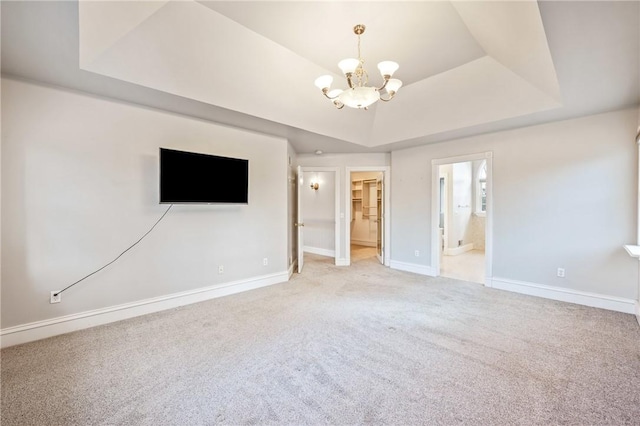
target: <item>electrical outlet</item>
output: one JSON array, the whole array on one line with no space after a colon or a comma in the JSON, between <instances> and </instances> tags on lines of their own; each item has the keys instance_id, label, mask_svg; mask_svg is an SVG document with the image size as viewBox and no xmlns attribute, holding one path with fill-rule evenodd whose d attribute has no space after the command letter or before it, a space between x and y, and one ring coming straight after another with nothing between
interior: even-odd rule
<instances>
[{"instance_id":1,"label":"electrical outlet","mask_svg":"<svg viewBox=\"0 0 640 426\"><path fill-rule=\"evenodd\" d=\"M218 269L218 273L220 274L224 273L224 267L223 265L219 265Z\"/></svg>"},{"instance_id":2,"label":"electrical outlet","mask_svg":"<svg viewBox=\"0 0 640 426\"><path fill-rule=\"evenodd\" d=\"M263 266L267 266L268 264L268 258L264 258L263 261Z\"/></svg>"},{"instance_id":3,"label":"electrical outlet","mask_svg":"<svg viewBox=\"0 0 640 426\"><path fill-rule=\"evenodd\" d=\"M51 291L50 294L50 304L60 303L61 301L61 293L59 293L59 289L58 291Z\"/></svg>"},{"instance_id":4,"label":"electrical outlet","mask_svg":"<svg viewBox=\"0 0 640 426\"><path fill-rule=\"evenodd\" d=\"M420 255L420 254L419 250L415 250L415 257L419 257Z\"/></svg>"},{"instance_id":5,"label":"electrical outlet","mask_svg":"<svg viewBox=\"0 0 640 426\"><path fill-rule=\"evenodd\" d=\"M563 268L558 268L557 271L557 277L565 278L565 269Z\"/></svg>"}]
</instances>

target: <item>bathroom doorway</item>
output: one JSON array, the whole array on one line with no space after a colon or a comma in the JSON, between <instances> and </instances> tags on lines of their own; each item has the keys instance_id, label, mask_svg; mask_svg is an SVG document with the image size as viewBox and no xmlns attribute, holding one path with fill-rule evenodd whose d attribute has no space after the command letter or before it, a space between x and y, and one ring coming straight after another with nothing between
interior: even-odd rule
<instances>
[{"instance_id":1,"label":"bathroom doorway","mask_svg":"<svg viewBox=\"0 0 640 426\"><path fill-rule=\"evenodd\" d=\"M490 153L472 155L433 161L434 187L433 195L436 212L432 231L435 238L432 247L435 251L432 260L436 270L436 275L472 282L487 284L487 277L491 277L490 226L491 213L490 208L490 176L491 158Z\"/></svg>"}]
</instances>

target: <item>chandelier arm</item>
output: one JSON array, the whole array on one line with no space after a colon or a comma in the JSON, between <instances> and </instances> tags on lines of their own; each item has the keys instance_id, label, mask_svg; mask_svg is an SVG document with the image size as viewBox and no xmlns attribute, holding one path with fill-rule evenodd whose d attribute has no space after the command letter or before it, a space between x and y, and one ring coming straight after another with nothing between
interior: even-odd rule
<instances>
[{"instance_id":1,"label":"chandelier arm","mask_svg":"<svg viewBox=\"0 0 640 426\"><path fill-rule=\"evenodd\" d=\"M387 102L391 100L394 96L396 92L391 92L388 99L383 99L385 98L381 97L378 99L384 102Z\"/></svg>"},{"instance_id":2,"label":"chandelier arm","mask_svg":"<svg viewBox=\"0 0 640 426\"><path fill-rule=\"evenodd\" d=\"M334 102L334 106L338 109L342 109L344 108L344 104L340 102Z\"/></svg>"},{"instance_id":3,"label":"chandelier arm","mask_svg":"<svg viewBox=\"0 0 640 426\"><path fill-rule=\"evenodd\" d=\"M384 89L386 86L390 78L390 76L385 75L384 78L384 82L382 86L376 89L376 90L380 91Z\"/></svg>"},{"instance_id":4,"label":"chandelier arm","mask_svg":"<svg viewBox=\"0 0 640 426\"><path fill-rule=\"evenodd\" d=\"M354 88L352 80L353 73L347 73L346 75L349 88Z\"/></svg>"},{"instance_id":5,"label":"chandelier arm","mask_svg":"<svg viewBox=\"0 0 640 426\"><path fill-rule=\"evenodd\" d=\"M337 99L339 95L333 96L335 97L330 97L328 94L328 89L323 89L322 92L325 97L331 100Z\"/></svg>"}]
</instances>

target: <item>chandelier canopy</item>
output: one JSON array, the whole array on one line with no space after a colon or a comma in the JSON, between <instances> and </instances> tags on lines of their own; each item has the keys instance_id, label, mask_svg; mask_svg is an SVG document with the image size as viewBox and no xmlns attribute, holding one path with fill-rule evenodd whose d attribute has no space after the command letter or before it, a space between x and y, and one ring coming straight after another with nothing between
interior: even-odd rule
<instances>
[{"instance_id":1,"label":"chandelier canopy","mask_svg":"<svg viewBox=\"0 0 640 426\"><path fill-rule=\"evenodd\" d=\"M323 75L315 80L315 84L322 92L338 109L342 109L345 105L352 108L367 109L371 105L379 100L387 102L392 99L402 85L400 80L391 78L393 74L400 66L395 62L389 61L383 61L378 64L378 68L384 80L381 87L368 86L368 74L363 67L364 61L361 56L360 47L360 36L365 32L365 25L359 24L354 27L353 31L358 37L358 59L352 58L344 59L338 63L338 67L340 68L347 79L348 89L343 90L339 89L335 89L331 90L331 85L333 81L333 77L329 75ZM382 97L380 93L385 88L387 93L387 98Z\"/></svg>"}]
</instances>

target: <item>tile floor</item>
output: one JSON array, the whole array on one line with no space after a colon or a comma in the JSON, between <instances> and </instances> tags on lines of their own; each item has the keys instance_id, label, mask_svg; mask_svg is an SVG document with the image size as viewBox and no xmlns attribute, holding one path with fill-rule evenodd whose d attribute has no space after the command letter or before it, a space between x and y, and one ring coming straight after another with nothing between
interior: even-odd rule
<instances>
[{"instance_id":1,"label":"tile floor","mask_svg":"<svg viewBox=\"0 0 640 426\"><path fill-rule=\"evenodd\" d=\"M483 284L485 279L485 251L473 250L456 256L442 256L440 274L445 277ZM361 261L369 260L376 257L376 248L352 244L351 247L351 262L354 263Z\"/></svg>"},{"instance_id":2,"label":"tile floor","mask_svg":"<svg viewBox=\"0 0 640 426\"><path fill-rule=\"evenodd\" d=\"M351 244L351 251L350 255L352 263L363 260L376 257L377 251L376 247L363 246L359 245Z\"/></svg>"},{"instance_id":3,"label":"tile floor","mask_svg":"<svg viewBox=\"0 0 640 426\"><path fill-rule=\"evenodd\" d=\"M472 250L456 256L441 256L440 275L446 277L484 284L485 278L485 255L484 251L476 250Z\"/></svg>"}]
</instances>

